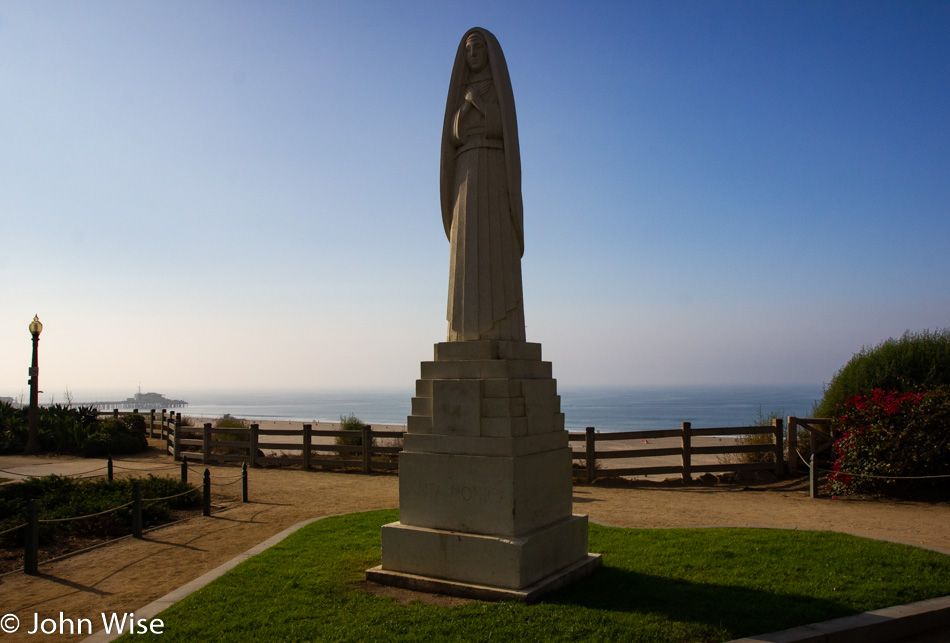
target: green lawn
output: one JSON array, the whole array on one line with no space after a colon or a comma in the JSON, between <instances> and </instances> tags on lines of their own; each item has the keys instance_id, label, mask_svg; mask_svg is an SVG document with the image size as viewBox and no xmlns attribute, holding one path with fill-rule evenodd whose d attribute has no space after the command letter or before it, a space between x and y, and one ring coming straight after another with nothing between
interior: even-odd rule
<instances>
[{"instance_id":1,"label":"green lawn","mask_svg":"<svg viewBox=\"0 0 950 643\"><path fill-rule=\"evenodd\" d=\"M150 637L157 641L366 641L403 640L598 641L615 640L649 642L723 641L950 593L950 556L911 547L832 533L753 529L649 530L590 526L590 551L603 553L604 567L588 579L532 605L476 602L452 608L413 603L405 607L390 598L372 596L359 589L364 570L380 563L380 526L399 517L395 509L328 518L311 524L162 613L166 633ZM148 640L150 635L134 635L134 640Z\"/></svg>"}]
</instances>

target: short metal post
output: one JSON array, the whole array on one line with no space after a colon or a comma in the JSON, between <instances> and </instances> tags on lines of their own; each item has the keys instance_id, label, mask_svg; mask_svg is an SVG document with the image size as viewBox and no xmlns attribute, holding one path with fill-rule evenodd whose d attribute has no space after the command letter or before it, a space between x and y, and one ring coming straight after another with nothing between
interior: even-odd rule
<instances>
[{"instance_id":1,"label":"short metal post","mask_svg":"<svg viewBox=\"0 0 950 643\"><path fill-rule=\"evenodd\" d=\"M141 488L140 481L134 480L132 483L132 493L133 497L132 512L132 534L134 538L142 539L142 507Z\"/></svg>"},{"instance_id":2,"label":"short metal post","mask_svg":"<svg viewBox=\"0 0 950 643\"><path fill-rule=\"evenodd\" d=\"M188 473L188 466L187 455L182 455L181 460L181 472L180 474L181 478L181 482L187 483Z\"/></svg>"},{"instance_id":3,"label":"short metal post","mask_svg":"<svg viewBox=\"0 0 950 643\"><path fill-rule=\"evenodd\" d=\"M107 480L111 483L114 479L114 470L113 459L110 453L107 460Z\"/></svg>"},{"instance_id":4,"label":"short metal post","mask_svg":"<svg viewBox=\"0 0 950 643\"><path fill-rule=\"evenodd\" d=\"M303 466L304 470L309 470L311 466L312 430L312 424L303 424Z\"/></svg>"},{"instance_id":5,"label":"short metal post","mask_svg":"<svg viewBox=\"0 0 950 643\"><path fill-rule=\"evenodd\" d=\"M683 472L682 476L684 484L691 484L692 480L691 475L691 422L682 422L682 452Z\"/></svg>"},{"instance_id":6,"label":"short metal post","mask_svg":"<svg viewBox=\"0 0 950 643\"><path fill-rule=\"evenodd\" d=\"M595 442L596 440L595 427L586 427L585 443L586 451L585 470L586 468L586 480L589 485L595 480L596 458L596 447Z\"/></svg>"},{"instance_id":7,"label":"short metal post","mask_svg":"<svg viewBox=\"0 0 950 643\"><path fill-rule=\"evenodd\" d=\"M813 452L810 457L809 467L810 465L809 478L809 482L810 498L816 498L819 496L818 479L818 471L816 463L816 457Z\"/></svg>"},{"instance_id":8,"label":"short metal post","mask_svg":"<svg viewBox=\"0 0 950 643\"><path fill-rule=\"evenodd\" d=\"M24 546L24 572L29 575L38 575L38 533L39 529L38 512L37 504L35 499L31 499L28 503L27 512L27 523Z\"/></svg>"},{"instance_id":9,"label":"short metal post","mask_svg":"<svg viewBox=\"0 0 950 643\"><path fill-rule=\"evenodd\" d=\"M248 468L247 463L244 463L242 467L242 502L247 503L248 501Z\"/></svg>"},{"instance_id":10,"label":"short metal post","mask_svg":"<svg viewBox=\"0 0 950 643\"><path fill-rule=\"evenodd\" d=\"M371 426L367 425L363 425L361 432L362 454L362 471L365 475L371 472Z\"/></svg>"},{"instance_id":11,"label":"short metal post","mask_svg":"<svg viewBox=\"0 0 950 643\"><path fill-rule=\"evenodd\" d=\"M203 516L211 516L211 477L210 470L206 468L204 473L203 492Z\"/></svg>"}]
</instances>

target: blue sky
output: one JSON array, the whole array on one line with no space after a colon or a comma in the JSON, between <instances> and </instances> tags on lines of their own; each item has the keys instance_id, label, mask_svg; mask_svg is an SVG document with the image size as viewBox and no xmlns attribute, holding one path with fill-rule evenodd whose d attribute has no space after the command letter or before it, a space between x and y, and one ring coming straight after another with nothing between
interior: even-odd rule
<instances>
[{"instance_id":1,"label":"blue sky","mask_svg":"<svg viewBox=\"0 0 950 643\"><path fill-rule=\"evenodd\" d=\"M0 0L0 278L6 294L0 313L0 396L25 394L30 353L29 322L36 313L45 325L40 344L42 399L64 392L158 390L171 394L191 388L409 387L444 334L449 248L442 229L438 190L439 142L449 77L457 43L469 26L483 26L497 35L508 60L519 119L525 213L524 293L528 340L540 342L561 385L822 384L859 349L905 331L950 327L950 3L944 2L207 2L60 2Z\"/></svg>"}]
</instances>

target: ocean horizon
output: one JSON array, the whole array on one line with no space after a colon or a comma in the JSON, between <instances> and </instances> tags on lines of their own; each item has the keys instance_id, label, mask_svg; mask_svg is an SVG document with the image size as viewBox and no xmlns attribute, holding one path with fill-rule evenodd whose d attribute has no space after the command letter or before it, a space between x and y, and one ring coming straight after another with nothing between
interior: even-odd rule
<instances>
[{"instance_id":1,"label":"ocean horizon","mask_svg":"<svg viewBox=\"0 0 950 643\"><path fill-rule=\"evenodd\" d=\"M567 430L580 431L590 425L603 432L638 431L679 428L682 422L689 421L695 427L751 426L760 415L775 413L782 417L791 416L806 417L811 414L814 403L822 398L821 385L748 385L743 386L686 386L610 388L598 387L573 387L559 391ZM178 410L183 416L219 417L225 414L250 420L276 420L305 422L338 421L340 416L354 414L367 424L388 424L405 425L411 409L412 389L370 388L365 389L262 391L233 391L171 390L162 392L168 397L187 400L189 405ZM129 397L112 395L83 395L74 398L82 402Z\"/></svg>"}]
</instances>

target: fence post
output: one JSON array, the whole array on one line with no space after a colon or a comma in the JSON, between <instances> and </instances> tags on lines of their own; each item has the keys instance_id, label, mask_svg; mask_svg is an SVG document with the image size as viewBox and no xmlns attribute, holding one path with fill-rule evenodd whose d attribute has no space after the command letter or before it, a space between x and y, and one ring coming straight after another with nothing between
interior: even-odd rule
<instances>
[{"instance_id":1,"label":"fence post","mask_svg":"<svg viewBox=\"0 0 950 643\"><path fill-rule=\"evenodd\" d=\"M210 460L210 451L211 431L212 423L204 423L202 434L202 447L203 463L207 464Z\"/></svg>"},{"instance_id":2,"label":"fence post","mask_svg":"<svg viewBox=\"0 0 950 643\"><path fill-rule=\"evenodd\" d=\"M256 464L259 440L259 424L250 424L250 439L249 456L250 464L253 468Z\"/></svg>"},{"instance_id":3,"label":"fence post","mask_svg":"<svg viewBox=\"0 0 950 643\"><path fill-rule=\"evenodd\" d=\"M111 454L109 454L107 460L107 481L112 482L114 478L114 469L113 460Z\"/></svg>"},{"instance_id":4,"label":"fence post","mask_svg":"<svg viewBox=\"0 0 950 643\"><path fill-rule=\"evenodd\" d=\"M783 420L778 418L774 418L775 452L775 475L778 477L783 477L785 469L783 459L783 447L784 443L783 438Z\"/></svg>"},{"instance_id":5,"label":"fence post","mask_svg":"<svg viewBox=\"0 0 950 643\"><path fill-rule=\"evenodd\" d=\"M365 475L371 472L371 426L367 425L363 425L361 431L362 455L362 471Z\"/></svg>"},{"instance_id":6,"label":"fence post","mask_svg":"<svg viewBox=\"0 0 950 643\"><path fill-rule=\"evenodd\" d=\"M132 534L134 538L142 539L142 505L140 481L134 480L132 483L132 493L133 497L132 512Z\"/></svg>"},{"instance_id":7,"label":"fence post","mask_svg":"<svg viewBox=\"0 0 950 643\"><path fill-rule=\"evenodd\" d=\"M150 412L149 423L149 438L155 438L154 431L154 426L155 422L156 410L151 408Z\"/></svg>"},{"instance_id":8,"label":"fence post","mask_svg":"<svg viewBox=\"0 0 950 643\"><path fill-rule=\"evenodd\" d=\"M181 418L180 413L177 413L175 417L173 439L173 456L175 460L179 460L181 457L180 436L181 430Z\"/></svg>"},{"instance_id":9,"label":"fence post","mask_svg":"<svg viewBox=\"0 0 950 643\"><path fill-rule=\"evenodd\" d=\"M818 497L819 493L818 484L818 477L817 472L816 457L813 452L810 457L809 485L810 497L814 499Z\"/></svg>"},{"instance_id":10,"label":"fence post","mask_svg":"<svg viewBox=\"0 0 950 643\"><path fill-rule=\"evenodd\" d=\"M303 424L303 466L305 471L311 469L311 458L312 436L312 424Z\"/></svg>"},{"instance_id":11,"label":"fence post","mask_svg":"<svg viewBox=\"0 0 950 643\"><path fill-rule=\"evenodd\" d=\"M242 467L242 502L247 503L248 501L248 468L247 463L244 463Z\"/></svg>"},{"instance_id":12,"label":"fence post","mask_svg":"<svg viewBox=\"0 0 950 643\"><path fill-rule=\"evenodd\" d=\"M181 460L181 482L187 483L188 471L188 466L187 455L182 455Z\"/></svg>"},{"instance_id":13,"label":"fence post","mask_svg":"<svg viewBox=\"0 0 950 643\"><path fill-rule=\"evenodd\" d=\"M787 420L788 432L788 443L787 468L789 475L794 476L798 474L798 457L797 453L798 445L797 417L793 416L788 416Z\"/></svg>"},{"instance_id":14,"label":"fence post","mask_svg":"<svg viewBox=\"0 0 950 643\"><path fill-rule=\"evenodd\" d=\"M586 427L585 432L585 439L586 457L585 461L586 477L587 484L591 484L595 480L596 458L596 438L595 427Z\"/></svg>"},{"instance_id":15,"label":"fence post","mask_svg":"<svg viewBox=\"0 0 950 643\"><path fill-rule=\"evenodd\" d=\"M166 409L162 409L161 414L162 414L161 419L161 437L167 441L168 434L167 427L167 413ZM167 449L167 442L166 447Z\"/></svg>"},{"instance_id":16,"label":"fence post","mask_svg":"<svg viewBox=\"0 0 950 643\"><path fill-rule=\"evenodd\" d=\"M113 410L113 418L117 419L119 416L119 410L120 409L116 408L114 409Z\"/></svg>"},{"instance_id":17,"label":"fence post","mask_svg":"<svg viewBox=\"0 0 950 643\"><path fill-rule=\"evenodd\" d=\"M810 455L814 455L817 450L818 445L817 441L817 437L814 430L814 427L810 427L813 429L809 431L809 439L810 437L809 446L809 451Z\"/></svg>"},{"instance_id":18,"label":"fence post","mask_svg":"<svg viewBox=\"0 0 950 643\"><path fill-rule=\"evenodd\" d=\"M211 516L211 483L210 470L206 468L204 473L203 488L203 516Z\"/></svg>"},{"instance_id":19,"label":"fence post","mask_svg":"<svg viewBox=\"0 0 950 643\"><path fill-rule=\"evenodd\" d=\"M692 480L691 475L691 422L683 422L681 426L682 428L682 448L683 472L682 476L684 484L691 484Z\"/></svg>"},{"instance_id":20,"label":"fence post","mask_svg":"<svg viewBox=\"0 0 950 643\"><path fill-rule=\"evenodd\" d=\"M24 572L29 575L38 575L38 531L39 527L38 514L38 507L35 499L31 499L28 503L27 519L27 525L24 544Z\"/></svg>"}]
</instances>

